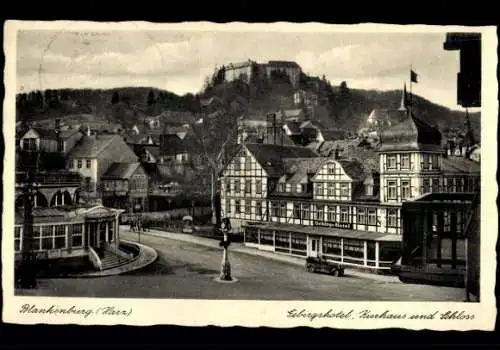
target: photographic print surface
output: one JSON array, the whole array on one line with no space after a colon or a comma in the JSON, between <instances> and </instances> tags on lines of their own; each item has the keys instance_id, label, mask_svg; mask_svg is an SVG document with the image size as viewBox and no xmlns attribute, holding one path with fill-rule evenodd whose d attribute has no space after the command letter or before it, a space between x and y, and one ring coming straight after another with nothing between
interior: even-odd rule
<instances>
[{"instance_id":1,"label":"photographic print surface","mask_svg":"<svg viewBox=\"0 0 500 350\"><path fill-rule=\"evenodd\" d=\"M494 272L493 249L496 236L494 197L494 134L497 82L484 75L495 70L495 54L485 50L496 38L492 29L373 25L339 26L315 24L233 24L187 23L172 25L135 24L10 22L5 36L7 97L4 103L6 148L3 259L4 290L14 302L9 315L26 323L40 319L61 324L73 317L84 323L151 323L295 326L300 325L379 329L394 321L411 328L478 329L492 326ZM186 307L204 310L205 319L187 319L174 311ZM167 315L156 313L146 320L139 315L160 305L170 310ZM221 302L230 303L238 313L218 310Z\"/></svg>"}]
</instances>

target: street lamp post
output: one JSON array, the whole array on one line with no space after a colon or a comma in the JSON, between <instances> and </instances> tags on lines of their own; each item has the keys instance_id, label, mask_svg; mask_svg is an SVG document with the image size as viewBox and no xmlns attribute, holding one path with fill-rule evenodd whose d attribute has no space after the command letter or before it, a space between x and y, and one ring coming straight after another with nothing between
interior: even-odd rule
<instances>
[{"instance_id":1,"label":"street lamp post","mask_svg":"<svg viewBox=\"0 0 500 350\"><path fill-rule=\"evenodd\" d=\"M225 218L222 220L222 224L223 240L220 244L223 248L223 255L221 267L220 280L225 281L232 281L231 272L231 267L229 259L229 254L228 247L231 243L229 237L231 227L229 218Z\"/></svg>"}]
</instances>

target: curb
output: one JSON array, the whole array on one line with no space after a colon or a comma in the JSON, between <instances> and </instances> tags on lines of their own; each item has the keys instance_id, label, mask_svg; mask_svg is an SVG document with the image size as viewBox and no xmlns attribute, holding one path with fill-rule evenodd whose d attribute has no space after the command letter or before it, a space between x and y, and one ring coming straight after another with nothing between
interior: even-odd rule
<instances>
[{"instance_id":1,"label":"curb","mask_svg":"<svg viewBox=\"0 0 500 350\"><path fill-rule=\"evenodd\" d=\"M141 233L141 235L145 235L167 239L171 239L199 245L211 248L220 249L219 245L211 241L204 241L210 239L208 238L186 235L185 237L183 234L165 231L155 231L157 232L149 231L151 232ZM243 246L241 247L233 247L231 251L273 260L298 266L303 266L304 262L298 258L284 256L274 253L266 254L262 254L262 251L257 250L253 251ZM357 271L353 269L349 269L349 273L347 275L389 283L402 283L397 276L385 276ZM133 232L127 231L129 233Z\"/></svg>"}]
</instances>

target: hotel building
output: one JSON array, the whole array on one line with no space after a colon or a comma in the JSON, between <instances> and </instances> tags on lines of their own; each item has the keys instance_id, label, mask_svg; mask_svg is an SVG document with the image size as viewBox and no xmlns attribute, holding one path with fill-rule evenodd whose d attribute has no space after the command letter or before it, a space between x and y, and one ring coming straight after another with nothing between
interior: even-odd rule
<instances>
[{"instance_id":1,"label":"hotel building","mask_svg":"<svg viewBox=\"0 0 500 350\"><path fill-rule=\"evenodd\" d=\"M391 264L401 255L402 228L401 207L404 202L417 199L426 193L437 192L474 192L479 184L480 169L478 164L463 157L447 157L441 145L441 134L437 129L408 112L403 121L385 132L378 151L379 169L368 172L357 159L347 159L340 157L321 157L313 150L305 147L264 144L243 144L222 174L221 200L223 215L232 219L233 232L243 232L245 245L259 249L303 257L320 255L329 260L340 262L349 267L361 268L374 272L389 272ZM459 218L453 222L457 225L464 225L464 218Z\"/></svg>"}]
</instances>

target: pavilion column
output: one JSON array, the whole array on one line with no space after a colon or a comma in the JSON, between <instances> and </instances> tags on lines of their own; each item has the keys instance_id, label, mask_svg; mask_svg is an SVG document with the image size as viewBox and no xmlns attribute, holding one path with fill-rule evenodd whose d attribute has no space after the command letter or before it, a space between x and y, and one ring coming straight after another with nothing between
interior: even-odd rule
<instances>
[{"instance_id":1,"label":"pavilion column","mask_svg":"<svg viewBox=\"0 0 500 350\"><path fill-rule=\"evenodd\" d=\"M379 260L380 262L379 255L379 243L377 240L375 243L375 264L376 268L379 268Z\"/></svg>"}]
</instances>

